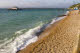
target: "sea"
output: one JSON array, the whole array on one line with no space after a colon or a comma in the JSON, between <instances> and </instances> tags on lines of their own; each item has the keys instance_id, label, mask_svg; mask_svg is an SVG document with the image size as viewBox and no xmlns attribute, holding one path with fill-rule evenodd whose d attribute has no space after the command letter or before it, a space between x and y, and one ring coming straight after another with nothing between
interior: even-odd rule
<instances>
[{"instance_id":1,"label":"sea","mask_svg":"<svg viewBox=\"0 0 80 53\"><path fill-rule=\"evenodd\" d=\"M44 9L29 9L15 10L1 9L0 10L0 53L16 53L18 51L23 49L31 43L32 43L38 40L38 39L39 34L37 34L45 29L43 28L47 28L44 26L46 26L50 23L51 23L52 20L59 18L58 16L60 15L64 15L68 10L63 8L52 8L46 9L48 8Z\"/></svg>"}]
</instances>

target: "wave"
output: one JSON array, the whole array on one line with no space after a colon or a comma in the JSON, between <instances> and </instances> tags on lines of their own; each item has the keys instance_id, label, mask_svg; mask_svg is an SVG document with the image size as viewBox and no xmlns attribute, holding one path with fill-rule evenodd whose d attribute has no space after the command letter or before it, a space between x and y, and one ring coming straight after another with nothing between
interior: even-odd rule
<instances>
[{"instance_id":1,"label":"wave","mask_svg":"<svg viewBox=\"0 0 80 53\"><path fill-rule=\"evenodd\" d=\"M23 49L30 44L36 42L38 39L38 35L47 27L62 19L66 17L64 16L62 17L55 18L51 21L53 22L48 23L50 24L41 25L29 30L30 31L28 31L24 33L22 32L27 30L25 29L21 30L16 32L15 35L20 35L14 39L14 37L11 39L7 41L3 44L0 44L0 53L16 53L18 51ZM64 15L66 15L70 12L66 11L68 12ZM8 38L4 39L7 40L7 39Z\"/></svg>"},{"instance_id":2,"label":"wave","mask_svg":"<svg viewBox=\"0 0 80 53\"><path fill-rule=\"evenodd\" d=\"M58 21L64 19L69 13L69 11L65 11L67 12L63 15L67 15L65 16L63 16L52 19L51 23L49 24L53 24Z\"/></svg>"},{"instance_id":3,"label":"wave","mask_svg":"<svg viewBox=\"0 0 80 53\"><path fill-rule=\"evenodd\" d=\"M1 47L0 47L0 53L16 53L18 51L24 48L31 43L35 42L35 41L37 41L38 37L36 36L36 33L40 32L41 30L40 30L42 26L39 26L32 29L31 29L27 32L19 36L13 40L11 39L10 41L5 42L4 44L0 45ZM23 31L23 30L18 31L15 34L21 34L22 32L21 31ZM8 42L9 44L7 44ZM10 42L10 43L9 42ZM7 45L6 44L7 44ZM7 49L8 48L8 49Z\"/></svg>"}]
</instances>

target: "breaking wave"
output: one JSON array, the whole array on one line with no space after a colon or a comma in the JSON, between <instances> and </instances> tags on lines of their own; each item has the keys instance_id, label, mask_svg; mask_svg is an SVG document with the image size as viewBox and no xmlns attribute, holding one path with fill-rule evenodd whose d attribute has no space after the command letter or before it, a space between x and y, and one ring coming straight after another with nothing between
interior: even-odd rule
<instances>
[{"instance_id":1,"label":"breaking wave","mask_svg":"<svg viewBox=\"0 0 80 53\"><path fill-rule=\"evenodd\" d=\"M27 30L25 29L15 32L15 35L20 35L15 38L13 37L12 39L8 40L7 39L7 38L4 40L0 40L1 41L6 41L5 43L1 44L0 45L0 53L16 53L18 51L23 49L30 44L36 42L38 40L38 36L44 29L52 24L53 24L58 21L66 17L64 16L62 17L54 18L50 23L45 25L41 25L29 30L30 31L28 31L24 33L22 32ZM66 11L68 12L64 15L66 15L70 12Z\"/></svg>"}]
</instances>

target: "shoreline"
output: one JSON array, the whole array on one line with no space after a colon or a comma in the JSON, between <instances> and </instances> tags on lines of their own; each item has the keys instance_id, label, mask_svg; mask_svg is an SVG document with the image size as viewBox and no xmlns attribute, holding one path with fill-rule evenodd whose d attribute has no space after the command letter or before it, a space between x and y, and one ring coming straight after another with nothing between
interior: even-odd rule
<instances>
[{"instance_id":1,"label":"shoreline","mask_svg":"<svg viewBox=\"0 0 80 53\"><path fill-rule=\"evenodd\" d=\"M31 44L24 49L18 52L19 53L26 53L33 52L31 53L35 52L33 53L40 52L52 52L63 53L61 52L65 53L63 52L72 53L79 52L76 50L80 49L78 47L79 35L80 31L78 31L79 29L77 28L80 28L79 23L80 22L77 23L76 21L80 21L78 19L80 18L76 18L74 17L79 17L78 13L78 9L77 11L71 11L69 14L69 16L68 14L66 18L61 20L58 22L57 23L54 27L54 24L51 25L53 26L49 28L44 31L45 32L41 34L44 35L44 33L48 36L42 37L44 38L40 37L38 38L42 38L36 42ZM59 41L60 44L56 45L58 42L55 41ZM60 49L61 47L62 46L60 45L64 45L62 48L63 48L63 49ZM58 48L58 49L54 47L52 46L55 46L58 47ZM66 42L67 39L69 40L69 42ZM65 46L67 47L69 48L64 49L65 47ZM66 34L70 34L70 36L71 37L68 37L69 35ZM57 36L62 36L61 38ZM50 34L45 33L47 32ZM71 29L71 30L68 29L72 28ZM66 36L63 36L64 34ZM52 41L52 42L49 41L53 40ZM59 46L61 46L59 48L58 45ZM66 39L63 38L68 38ZM72 45L73 47L70 46ZM65 50L68 49L67 51ZM65 27L65 31L64 29ZM69 45L70 43L71 45ZM49 49L50 47L50 51ZM61 34L63 35L60 35ZM61 43L62 42L64 43ZM47 47L49 48L46 48ZM58 50L55 50L56 49Z\"/></svg>"},{"instance_id":2,"label":"shoreline","mask_svg":"<svg viewBox=\"0 0 80 53\"><path fill-rule=\"evenodd\" d=\"M49 29L53 27L54 28L57 24L58 23L62 20L66 18L68 16L69 12L68 10L64 15L57 16L59 17L54 19L46 26L46 27L43 31L38 37L38 40L37 41L41 39L49 34L48 30L51 30ZM46 33L47 31L47 35Z\"/></svg>"},{"instance_id":3,"label":"shoreline","mask_svg":"<svg viewBox=\"0 0 80 53\"><path fill-rule=\"evenodd\" d=\"M57 16L59 17L54 19L44 28L46 29L42 30L44 31L40 33L42 34L39 34L38 39L36 42L43 38L48 35L46 33L47 31L49 35L49 33L48 30L51 29L51 28L56 26L57 24L58 23L62 20L68 16L69 12L68 10L64 15ZM26 48L32 44L36 43L35 42L30 44L29 44ZM17 53L21 51L20 49L18 52L17 50ZM22 50L23 50L23 49L22 48Z\"/></svg>"},{"instance_id":4,"label":"shoreline","mask_svg":"<svg viewBox=\"0 0 80 53\"><path fill-rule=\"evenodd\" d=\"M41 22L42 24L38 26L36 26L36 27L32 28L27 31L26 31L26 29L23 29L15 32L15 35L20 35L15 38L14 36L13 38L7 41L3 44L0 45L0 47L3 47L3 48L0 49L0 51L1 53L5 53L7 51L7 53L10 53L11 52L11 53L16 53L16 51L19 51L22 50L27 47L28 45L33 43L39 40L38 39L40 39L41 36L39 35L43 33L45 29L62 18L62 16L64 16L64 15L62 15L53 19L52 19L52 21L49 22L49 23L45 24ZM9 49L7 49L8 47ZM6 44L8 44L6 45ZM24 32L25 31L25 32ZM4 47L3 46L4 46Z\"/></svg>"},{"instance_id":5,"label":"shoreline","mask_svg":"<svg viewBox=\"0 0 80 53\"><path fill-rule=\"evenodd\" d=\"M39 36L37 41L43 38L49 34L49 32L51 30L52 27L54 28L57 25L57 23L59 23L60 21L67 17L66 16L63 16L56 19L59 19L59 20L56 21L55 23L53 19L52 23L49 24L41 34ZM63 18L62 18L63 17ZM61 18L61 19L60 19Z\"/></svg>"},{"instance_id":6,"label":"shoreline","mask_svg":"<svg viewBox=\"0 0 80 53\"><path fill-rule=\"evenodd\" d=\"M47 29L51 28L52 25L54 25L54 26L60 21L66 17L65 15L66 15L70 12L67 11L66 13L67 14L61 15L57 18L52 19L52 21L50 23L46 24L45 24L41 27L39 27L39 32L37 32L35 33L37 38L37 40L35 40L33 37L32 40L34 39L35 41L34 41L26 46L26 47L23 47L23 49L18 50L17 53L25 48L34 43L46 36L46 33L44 37L44 35L41 35L45 33L44 31L49 30ZM55 21L54 22L54 20L55 20Z\"/></svg>"},{"instance_id":7,"label":"shoreline","mask_svg":"<svg viewBox=\"0 0 80 53\"><path fill-rule=\"evenodd\" d=\"M26 47L22 47L23 49L21 49L16 52L18 52L29 46L30 44L32 44L43 38L44 35L42 35L44 33L44 31L46 31L48 28L51 28L52 25L54 25L55 27L56 23L58 23L60 20L64 19L69 14L69 11L67 11L65 14L61 15L60 16L57 16L57 18L52 19L52 21L50 23L44 24L45 25L39 26L39 27L35 27L36 28L36 30L38 30L37 28L39 28L39 31L37 31L35 32L36 35L34 36L37 37L36 40L35 40L35 38L30 39L32 40L32 42L27 45L26 45ZM36 41L33 41L33 39ZM46 36L46 35L45 35Z\"/></svg>"}]
</instances>

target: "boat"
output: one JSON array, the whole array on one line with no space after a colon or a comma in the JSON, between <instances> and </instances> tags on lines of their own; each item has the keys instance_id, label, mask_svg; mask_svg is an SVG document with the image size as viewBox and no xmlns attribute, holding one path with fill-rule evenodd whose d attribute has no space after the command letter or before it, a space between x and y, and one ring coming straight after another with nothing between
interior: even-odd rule
<instances>
[{"instance_id":1,"label":"boat","mask_svg":"<svg viewBox=\"0 0 80 53\"><path fill-rule=\"evenodd\" d=\"M12 8L8 8L8 10L21 10L21 8L14 7Z\"/></svg>"}]
</instances>

